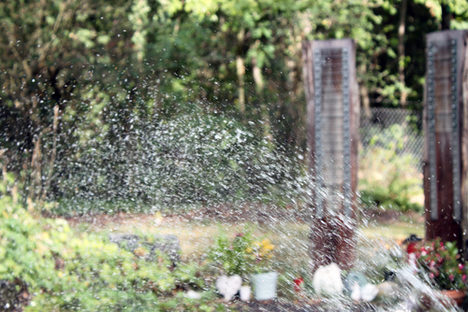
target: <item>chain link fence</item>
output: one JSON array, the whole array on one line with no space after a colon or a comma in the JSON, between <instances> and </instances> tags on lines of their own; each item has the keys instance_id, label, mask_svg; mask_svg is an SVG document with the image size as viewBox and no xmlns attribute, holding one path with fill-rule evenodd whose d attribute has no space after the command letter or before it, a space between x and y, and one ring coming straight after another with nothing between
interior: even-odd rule
<instances>
[{"instance_id":1,"label":"chain link fence","mask_svg":"<svg viewBox=\"0 0 468 312\"><path fill-rule=\"evenodd\" d=\"M422 111L415 111L407 109L397 108L371 108L370 114L366 114L363 110L361 113L360 123L361 155L365 155L369 148L378 144L393 143L397 144L396 151L400 155L408 155L412 157L419 171L422 172L422 166L424 139L422 131Z\"/></svg>"},{"instance_id":2,"label":"chain link fence","mask_svg":"<svg viewBox=\"0 0 468 312\"><path fill-rule=\"evenodd\" d=\"M424 204L422 167L424 139L421 127L421 112L399 108L372 108L369 114L362 113L360 123L360 136L361 140L359 158L359 189L364 206L373 207L381 207L385 209L404 211L421 211Z\"/></svg>"}]
</instances>

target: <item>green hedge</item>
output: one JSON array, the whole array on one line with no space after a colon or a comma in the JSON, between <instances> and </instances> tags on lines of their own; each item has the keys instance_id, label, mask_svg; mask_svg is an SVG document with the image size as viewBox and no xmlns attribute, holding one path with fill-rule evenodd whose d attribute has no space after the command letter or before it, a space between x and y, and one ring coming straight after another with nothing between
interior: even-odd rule
<instances>
[{"instance_id":1,"label":"green hedge","mask_svg":"<svg viewBox=\"0 0 468 312\"><path fill-rule=\"evenodd\" d=\"M74 152L72 158L62 159L57 166L58 174L62 177L54 187L55 193L53 200L61 202L55 212L59 214L71 214L124 211L149 211L163 207L175 207L244 201L247 197L251 201L259 201L281 182L288 178L288 161L267 142L258 138L239 122L219 115L207 115L196 111L168 120L163 120L153 124L146 121L136 120L132 129L124 133L116 131L91 140Z\"/></svg>"}]
</instances>

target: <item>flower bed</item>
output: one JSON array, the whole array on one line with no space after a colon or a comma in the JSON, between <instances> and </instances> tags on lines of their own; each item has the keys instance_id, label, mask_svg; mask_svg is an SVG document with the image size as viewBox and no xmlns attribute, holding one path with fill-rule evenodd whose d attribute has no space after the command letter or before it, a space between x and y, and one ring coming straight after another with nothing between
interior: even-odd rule
<instances>
[{"instance_id":1,"label":"flower bed","mask_svg":"<svg viewBox=\"0 0 468 312\"><path fill-rule=\"evenodd\" d=\"M462 260L455 242L443 242L439 239L436 240L422 243L413 251L418 264L422 268L422 272L427 273L433 285L443 290L463 290L467 288L467 282L468 270L463 260Z\"/></svg>"}]
</instances>

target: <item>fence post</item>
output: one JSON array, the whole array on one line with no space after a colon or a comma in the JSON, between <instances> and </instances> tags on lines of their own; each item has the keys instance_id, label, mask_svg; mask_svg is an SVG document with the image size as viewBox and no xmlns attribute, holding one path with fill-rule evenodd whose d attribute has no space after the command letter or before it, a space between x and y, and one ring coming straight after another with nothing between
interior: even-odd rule
<instances>
[{"instance_id":1,"label":"fence post","mask_svg":"<svg viewBox=\"0 0 468 312\"><path fill-rule=\"evenodd\" d=\"M468 164L467 143L468 134L467 111L467 90L463 90L463 79L466 79L467 68L466 61L468 31L459 30L434 32L427 35L426 54L427 58L426 73L426 81L424 97L424 116L423 121L425 137L424 160L424 179L426 238L431 239L438 237L445 241L457 241L459 247L463 247L463 234L462 227L464 214L467 217L467 168Z\"/></svg>"},{"instance_id":2,"label":"fence post","mask_svg":"<svg viewBox=\"0 0 468 312\"><path fill-rule=\"evenodd\" d=\"M332 262L338 263L342 268L349 268L352 263L354 242L357 176L359 112L359 102L355 63L355 44L350 38L340 40L308 41L303 43L303 68L307 107L307 139L309 151L309 166L313 179L313 209L314 213L311 229L311 241L310 254L314 261L314 267Z\"/></svg>"}]
</instances>

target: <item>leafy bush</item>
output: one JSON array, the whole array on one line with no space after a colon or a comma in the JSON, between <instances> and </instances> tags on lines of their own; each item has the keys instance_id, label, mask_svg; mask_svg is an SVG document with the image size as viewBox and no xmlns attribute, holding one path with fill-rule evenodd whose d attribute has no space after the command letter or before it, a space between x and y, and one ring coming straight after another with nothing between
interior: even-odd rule
<instances>
[{"instance_id":1,"label":"leafy bush","mask_svg":"<svg viewBox=\"0 0 468 312\"><path fill-rule=\"evenodd\" d=\"M388 209L392 209L402 211L421 211L423 194L422 185L422 173L418 170L415 158L411 154L402 154L402 149L408 138L402 126L398 125L394 125L379 134L376 134L371 140L367 150L360 160L361 164L359 174L359 188L361 196L361 200L365 206L371 207L376 205Z\"/></svg>"},{"instance_id":2,"label":"leafy bush","mask_svg":"<svg viewBox=\"0 0 468 312\"><path fill-rule=\"evenodd\" d=\"M21 309L19 305L28 303L18 299L22 297L30 299L27 311L154 311L166 310L166 306L174 307L174 311L212 311L216 308L209 301L213 299L208 291L201 300L179 299L181 295L173 296L173 291L184 285L200 288L204 287L203 280L196 276L198 272L193 265L184 264L174 270L165 256L161 254L156 261L150 262L145 260L141 250L132 252L126 251L96 235L78 234L72 231L66 221L58 219L54 220L35 217L18 204L10 197L6 195L4 187L0 201L0 281L13 285L18 292L12 292L8 298L0 297L0 304L10 310Z\"/></svg>"}]
</instances>

